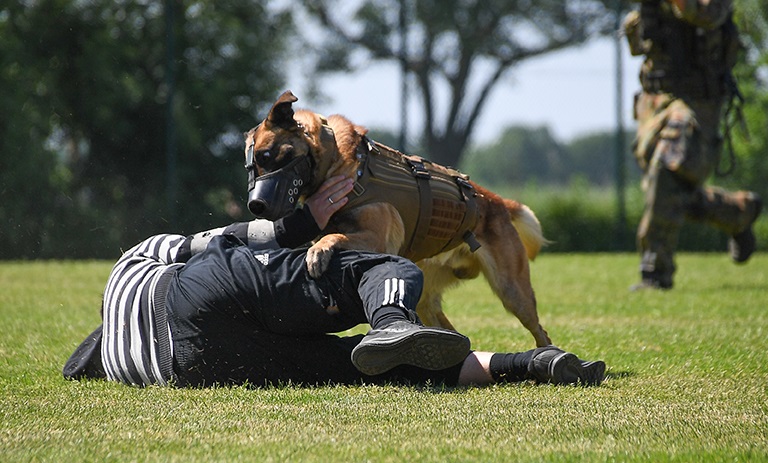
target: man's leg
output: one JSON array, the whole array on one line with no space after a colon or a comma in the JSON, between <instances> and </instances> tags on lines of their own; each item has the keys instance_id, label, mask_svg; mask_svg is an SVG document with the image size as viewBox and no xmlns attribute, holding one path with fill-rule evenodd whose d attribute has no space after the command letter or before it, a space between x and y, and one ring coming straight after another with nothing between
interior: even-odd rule
<instances>
[{"instance_id":1,"label":"man's leg","mask_svg":"<svg viewBox=\"0 0 768 463\"><path fill-rule=\"evenodd\" d=\"M363 335L343 337L328 335L289 336L260 331L246 332L242 328L232 326L227 337L219 337L207 343L204 349L191 349L189 343L177 342L175 348L191 352L179 356L176 363L177 380L176 385L182 387L209 387L215 385L247 385L258 387L288 385L307 386L341 384L401 384L406 385L427 384L457 386L461 364L441 370L433 371L402 364L380 375L365 375L356 368L351 361L351 351L362 341Z\"/></svg>"},{"instance_id":2,"label":"man's leg","mask_svg":"<svg viewBox=\"0 0 768 463\"><path fill-rule=\"evenodd\" d=\"M642 254L641 267L641 283L632 289L655 288L667 289L672 287L675 269L674 256L678 243L680 230L696 198L696 191L715 167L720 141L716 134L720 108L718 104L698 104L695 110L681 99L674 99L654 116L658 129L658 140L653 149L653 154L644 176L643 187L646 195L644 215L638 228L638 243ZM702 131L702 127L712 130Z\"/></svg>"},{"instance_id":3,"label":"man's leg","mask_svg":"<svg viewBox=\"0 0 768 463\"><path fill-rule=\"evenodd\" d=\"M688 217L719 229L730 236L729 246L733 260L737 263L742 263L749 259L756 247L752 225L761 212L762 202L757 194L746 191L731 192L715 187L703 187L704 182L717 168L722 152L723 142L719 134L721 115L720 101L692 103L691 109L697 122L687 133L690 133L686 142L691 148L692 155L686 156L678 171L697 189L692 196L687 211ZM681 112L674 117L681 117L684 122L688 122L687 113Z\"/></svg>"},{"instance_id":4,"label":"man's leg","mask_svg":"<svg viewBox=\"0 0 768 463\"><path fill-rule=\"evenodd\" d=\"M731 192L715 187L706 187L698 190L689 211L689 217L694 220L700 221L719 229L730 236L729 246L733 260L739 264L747 261L756 248L756 242L752 227L762 209L762 202L759 196L753 192L743 191Z\"/></svg>"},{"instance_id":5,"label":"man's leg","mask_svg":"<svg viewBox=\"0 0 768 463\"><path fill-rule=\"evenodd\" d=\"M340 332L368 321L361 307L350 307L340 312L328 288L331 284L325 279L313 280L306 271L305 252L282 249L270 250L253 250L246 246L234 245L222 237L216 237L205 252L194 257L177 273L178 277L169 292L175 297L172 307L174 311L188 307L199 314L194 320L200 332L207 332L204 324L217 322L221 319L231 319L250 327L263 331L286 335L308 335Z\"/></svg>"},{"instance_id":6,"label":"man's leg","mask_svg":"<svg viewBox=\"0 0 768 463\"><path fill-rule=\"evenodd\" d=\"M655 157L644 180L646 193L645 208L637 233L638 246L641 253L641 282L632 289L651 288L670 289L673 284L673 275L676 269L674 258L680 231L684 222L687 198L690 194L687 187Z\"/></svg>"},{"instance_id":7,"label":"man's leg","mask_svg":"<svg viewBox=\"0 0 768 463\"><path fill-rule=\"evenodd\" d=\"M576 355L562 350L554 346L548 346L524 352L509 353L472 352L463 363L459 379L459 385L484 385L498 383L512 383L533 380L539 383L564 384L598 385L604 380L606 367L605 363L601 361L586 361L579 359Z\"/></svg>"},{"instance_id":8,"label":"man's leg","mask_svg":"<svg viewBox=\"0 0 768 463\"><path fill-rule=\"evenodd\" d=\"M443 330L421 329L411 320L416 320L414 309L421 290L421 273L414 264L398 257L365 253L341 252L334 256L328 271L319 280L310 278L306 270L305 253L294 251L260 251L256 257L247 247L229 248L215 246L180 270L168 294L177 373L191 384L214 381L237 382L245 379L257 383L288 380L349 382L365 377L358 372L349 375L350 355L356 344L346 350L322 334L342 331L365 322L385 328L404 322L413 328L388 338L397 342L380 344L369 342L357 351L362 357L363 373L373 376L403 364L438 370L459 364L469 352L469 341L463 335ZM406 376L419 380L418 372L408 372ZM374 361L376 368L365 368Z\"/></svg>"},{"instance_id":9,"label":"man's leg","mask_svg":"<svg viewBox=\"0 0 768 463\"><path fill-rule=\"evenodd\" d=\"M355 307L362 305L372 329L352 352L352 361L359 370L368 375L382 374L399 365L410 365L430 370L441 370L461 363L470 352L470 340L464 336L451 330L424 327L414 312L422 291L423 277L417 266L406 259L396 256L348 251L337 253L339 266L332 263L327 276L334 282L342 284L337 288L340 311L346 310L343 304Z\"/></svg>"}]
</instances>

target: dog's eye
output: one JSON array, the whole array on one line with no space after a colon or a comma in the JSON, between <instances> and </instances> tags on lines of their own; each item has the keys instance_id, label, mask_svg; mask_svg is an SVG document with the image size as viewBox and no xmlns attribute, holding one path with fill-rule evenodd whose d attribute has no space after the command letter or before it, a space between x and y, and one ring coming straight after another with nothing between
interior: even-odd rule
<instances>
[{"instance_id":1,"label":"dog's eye","mask_svg":"<svg viewBox=\"0 0 768 463\"><path fill-rule=\"evenodd\" d=\"M272 156L269 150L260 150L262 151L257 151L255 154L255 159L257 164L262 166L266 163L271 161L272 160Z\"/></svg>"}]
</instances>

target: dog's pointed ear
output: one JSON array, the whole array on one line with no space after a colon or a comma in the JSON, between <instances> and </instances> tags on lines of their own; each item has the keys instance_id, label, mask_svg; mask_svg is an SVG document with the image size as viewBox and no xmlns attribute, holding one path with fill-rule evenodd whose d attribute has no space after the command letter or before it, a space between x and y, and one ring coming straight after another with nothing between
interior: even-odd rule
<instances>
[{"instance_id":1,"label":"dog's pointed ear","mask_svg":"<svg viewBox=\"0 0 768 463\"><path fill-rule=\"evenodd\" d=\"M281 95L272 107L266 121L281 128L290 128L295 127L298 123L293 119L294 113L291 104L299 100L289 89Z\"/></svg>"}]
</instances>

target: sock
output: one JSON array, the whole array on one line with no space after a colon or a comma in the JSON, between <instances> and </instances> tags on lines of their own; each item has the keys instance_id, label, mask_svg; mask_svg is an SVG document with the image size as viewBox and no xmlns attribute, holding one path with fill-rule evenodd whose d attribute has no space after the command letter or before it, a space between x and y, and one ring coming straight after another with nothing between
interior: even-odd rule
<instances>
[{"instance_id":1,"label":"sock","mask_svg":"<svg viewBox=\"0 0 768 463\"><path fill-rule=\"evenodd\" d=\"M370 323L372 329L381 329L397 321L411 321L403 308L392 306L382 306L375 310L371 316Z\"/></svg>"},{"instance_id":2,"label":"sock","mask_svg":"<svg viewBox=\"0 0 768 463\"><path fill-rule=\"evenodd\" d=\"M496 353L492 355L489 365L490 372L493 378L497 383L502 382L520 382L528 379L528 366L533 356L533 350L519 353Z\"/></svg>"}]
</instances>

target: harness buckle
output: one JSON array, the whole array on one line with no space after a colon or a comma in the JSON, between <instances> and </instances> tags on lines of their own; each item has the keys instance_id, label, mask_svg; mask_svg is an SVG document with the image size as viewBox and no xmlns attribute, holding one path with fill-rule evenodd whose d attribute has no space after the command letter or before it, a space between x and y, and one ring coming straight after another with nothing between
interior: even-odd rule
<instances>
[{"instance_id":1,"label":"harness buckle","mask_svg":"<svg viewBox=\"0 0 768 463\"><path fill-rule=\"evenodd\" d=\"M422 159L421 158L405 157L413 173L414 177L428 180L431 179L431 174L426 168Z\"/></svg>"},{"instance_id":2,"label":"harness buckle","mask_svg":"<svg viewBox=\"0 0 768 463\"><path fill-rule=\"evenodd\" d=\"M355 181L352 191L357 197L361 196L365 193L366 189L357 181Z\"/></svg>"},{"instance_id":3,"label":"harness buckle","mask_svg":"<svg viewBox=\"0 0 768 463\"><path fill-rule=\"evenodd\" d=\"M471 230L467 230L464 234L462 238L465 243L469 246L471 252L475 253L474 252L482 246L477 240L475 234Z\"/></svg>"},{"instance_id":4,"label":"harness buckle","mask_svg":"<svg viewBox=\"0 0 768 463\"><path fill-rule=\"evenodd\" d=\"M377 154L381 154L378 148L368 137L364 137L364 139L368 152L373 152Z\"/></svg>"},{"instance_id":5,"label":"harness buckle","mask_svg":"<svg viewBox=\"0 0 768 463\"><path fill-rule=\"evenodd\" d=\"M466 178L462 176L456 176L455 179L456 182L460 187L465 188L472 190L474 189L474 188L467 178Z\"/></svg>"}]
</instances>

